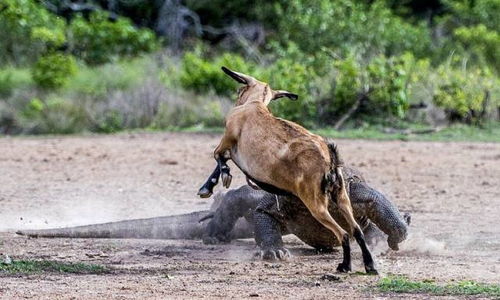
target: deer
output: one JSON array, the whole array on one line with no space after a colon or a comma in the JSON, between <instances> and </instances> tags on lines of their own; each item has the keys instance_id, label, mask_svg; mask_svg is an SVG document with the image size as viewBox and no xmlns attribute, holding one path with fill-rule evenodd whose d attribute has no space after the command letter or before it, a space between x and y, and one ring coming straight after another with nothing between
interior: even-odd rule
<instances>
[{"instance_id":1,"label":"deer","mask_svg":"<svg viewBox=\"0 0 500 300\"><path fill-rule=\"evenodd\" d=\"M222 67L222 71L242 85L238 90L236 105L226 114L225 130L222 138L213 155L218 164L207 180L199 190L198 195L203 198L211 195L220 178L224 187L229 189L232 179L227 161L231 159L238 168L246 175L247 179L265 191L278 195L295 195L302 201L314 218L333 233L341 245L343 253L342 261L337 268L338 272L351 272L351 259L350 236L354 237L361 249L365 269L368 274L378 274L371 254L366 244L362 230L356 222L342 173L342 164L337 147L320 136L310 132L299 124L274 116L268 108L269 103L285 97L296 101L299 95L283 90L274 90L266 83L258 80L251 76ZM348 225L348 232L341 227L328 212L329 198L333 200Z\"/></svg>"}]
</instances>

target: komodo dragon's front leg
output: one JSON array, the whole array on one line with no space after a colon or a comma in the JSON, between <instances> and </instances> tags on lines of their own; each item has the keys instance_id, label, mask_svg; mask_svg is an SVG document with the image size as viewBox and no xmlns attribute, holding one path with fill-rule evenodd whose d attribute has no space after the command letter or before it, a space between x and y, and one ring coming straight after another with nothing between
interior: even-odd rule
<instances>
[{"instance_id":1,"label":"komodo dragon's front leg","mask_svg":"<svg viewBox=\"0 0 500 300\"><path fill-rule=\"evenodd\" d=\"M230 190L220 196L216 196L216 206L216 210L207 217L213 218L206 226L203 238L203 242L207 244L225 243L234 238L231 233L234 225L239 218L245 217L250 225L254 227L254 237L257 243L262 248L261 255L264 259L269 259L273 260L278 258L283 259L290 256L289 251L283 247L282 235L288 234L283 220L266 213L277 209L273 206L276 204L275 195L261 190L257 190L246 185L236 189ZM299 199L296 200L301 203Z\"/></svg>"},{"instance_id":2,"label":"komodo dragon's front leg","mask_svg":"<svg viewBox=\"0 0 500 300\"><path fill-rule=\"evenodd\" d=\"M226 243L233 239L232 230L239 218L245 217L249 224L249 226L253 226L253 222L254 212L260 202L265 196L270 194L261 190L256 190L247 185L246 185L236 189L230 190L223 194L220 203L214 213L207 217L212 218L205 228L205 232L203 236L203 242L206 244Z\"/></svg>"}]
</instances>

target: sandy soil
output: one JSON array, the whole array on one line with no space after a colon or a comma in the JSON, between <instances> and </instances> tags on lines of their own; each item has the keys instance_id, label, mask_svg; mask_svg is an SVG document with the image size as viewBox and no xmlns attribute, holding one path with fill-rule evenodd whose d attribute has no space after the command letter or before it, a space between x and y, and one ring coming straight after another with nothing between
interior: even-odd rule
<instances>
[{"instance_id":1,"label":"sandy soil","mask_svg":"<svg viewBox=\"0 0 500 300\"><path fill-rule=\"evenodd\" d=\"M209 208L211 200L198 199L195 194L199 186L214 167L212 152L220 137L216 135L168 133L151 134L124 134L108 136L20 138L0 138L0 254L6 254L15 259L42 259L99 263L110 267L114 271L104 275L69 275L49 274L16 276L0 275L0 298L79 299L114 298L118 299L215 297L308 298L330 298L336 296L348 298L387 297L395 295L377 293L372 287L379 277L341 274L341 282L330 282L319 279L324 274L333 272L341 254L319 255L292 236L285 239L294 256L290 261L276 263L262 262L252 256L257 249L253 240L238 240L228 245L210 246L197 241L140 240L29 239L14 235L14 229L44 228L174 214ZM381 274L404 274L414 279L434 279L440 282L469 279L500 284L500 144L472 143L382 142L339 139L338 143L346 161L362 170L372 185L390 197L401 209L412 213L412 234L399 252L389 251L384 245L375 247L376 258ZM233 188L245 182L237 169L233 166ZM353 262L354 271L363 271L357 248ZM429 298L425 295L396 295L402 298Z\"/></svg>"}]
</instances>

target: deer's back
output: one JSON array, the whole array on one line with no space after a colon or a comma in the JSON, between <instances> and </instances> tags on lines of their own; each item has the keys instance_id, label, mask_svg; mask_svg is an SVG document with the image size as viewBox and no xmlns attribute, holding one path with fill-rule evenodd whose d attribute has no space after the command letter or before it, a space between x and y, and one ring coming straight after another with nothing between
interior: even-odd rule
<instances>
[{"instance_id":1,"label":"deer's back","mask_svg":"<svg viewBox=\"0 0 500 300\"><path fill-rule=\"evenodd\" d=\"M228 119L228 123L237 121L239 129L237 133L237 144L231 150L231 156L234 162L247 174L254 179L274 185L282 189L289 190L290 185L295 185L297 179L301 179L307 174L317 174L322 177L329 169L330 165L329 152L326 143L322 137L311 133L301 126L295 123L275 117L264 108L257 106L234 115Z\"/></svg>"}]
</instances>

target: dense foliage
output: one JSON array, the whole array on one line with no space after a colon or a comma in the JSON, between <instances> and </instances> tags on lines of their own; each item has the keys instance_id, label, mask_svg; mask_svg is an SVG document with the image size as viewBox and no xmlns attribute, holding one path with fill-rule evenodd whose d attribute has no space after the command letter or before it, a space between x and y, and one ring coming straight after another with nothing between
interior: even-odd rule
<instances>
[{"instance_id":1,"label":"dense foliage","mask_svg":"<svg viewBox=\"0 0 500 300\"><path fill-rule=\"evenodd\" d=\"M362 126L367 123L392 125L410 121L437 124L455 122L480 125L498 120L500 112L500 0L435 0L431 1L355 0L288 0L257 1L125 0L108 1L100 0L71 1L61 0L1 0L0 8L0 132L15 133L77 132L84 130L112 132L126 128L162 128L223 125L223 117L234 98L237 85L219 70L222 65L250 74L278 89L287 89L300 95L300 101L281 100L271 103L274 114L312 127L337 126ZM425 107L417 114L414 107Z\"/></svg>"},{"instance_id":2,"label":"dense foliage","mask_svg":"<svg viewBox=\"0 0 500 300\"><path fill-rule=\"evenodd\" d=\"M88 64L100 64L108 62L114 58L129 57L153 51L158 47L158 43L153 32L149 30L137 29L127 18L120 18L114 21L109 20L109 14L105 12L95 12L90 15L88 20L83 18L81 15L74 18L71 22L68 28L71 33L71 49L75 53Z\"/></svg>"}]
</instances>

